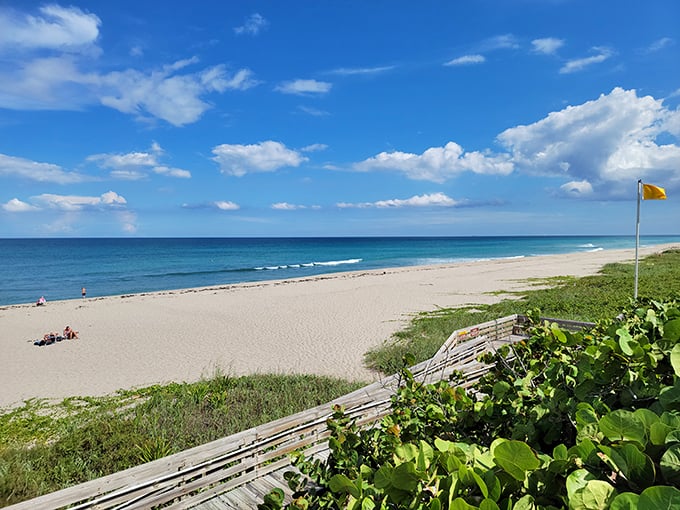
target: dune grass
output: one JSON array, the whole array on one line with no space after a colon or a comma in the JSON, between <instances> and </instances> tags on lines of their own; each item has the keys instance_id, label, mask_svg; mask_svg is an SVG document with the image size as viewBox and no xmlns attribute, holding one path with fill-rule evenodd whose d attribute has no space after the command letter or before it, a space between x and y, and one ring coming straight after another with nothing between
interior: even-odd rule
<instances>
[{"instance_id":1,"label":"dune grass","mask_svg":"<svg viewBox=\"0 0 680 510\"><path fill-rule=\"evenodd\" d=\"M397 372L402 366L405 353L413 354L417 362L430 358L454 330L509 315L525 313L529 310L538 309L542 316L593 322L599 319L616 316L622 307L630 303L634 289L634 263L614 263L607 265L596 275L581 278L567 277L556 277L543 280L535 279L525 282L536 288L520 293L514 293L514 299L505 299L496 304L450 309L442 309L417 315L407 327L381 346L365 354L365 362L368 367L389 374ZM651 255L639 261L639 297L653 297L659 300L680 294L680 250L670 250L657 255Z\"/></svg>"},{"instance_id":2,"label":"dune grass","mask_svg":"<svg viewBox=\"0 0 680 510\"><path fill-rule=\"evenodd\" d=\"M99 398L69 398L57 403L35 400L0 415L0 506L12 504L165 456L328 402L363 385L330 378L304 375L259 375L236 378L218 374L211 379L189 384L174 384L150 387Z\"/></svg>"}]
</instances>

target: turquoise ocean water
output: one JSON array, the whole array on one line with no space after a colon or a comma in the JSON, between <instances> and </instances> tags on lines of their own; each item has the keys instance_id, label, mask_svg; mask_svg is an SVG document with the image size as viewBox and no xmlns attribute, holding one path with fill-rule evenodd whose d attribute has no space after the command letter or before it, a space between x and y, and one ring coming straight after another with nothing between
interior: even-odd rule
<instances>
[{"instance_id":1,"label":"turquoise ocean water","mask_svg":"<svg viewBox=\"0 0 680 510\"><path fill-rule=\"evenodd\" d=\"M395 267L578 252L592 252L604 249L635 248L634 236L570 237L550 237L435 237L355 238L167 238L0 239L0 305L35 302L42 294L48 301L80 298L81 287L87 287L87 297L94 297L309 276L333 272L377 269ZM641 246L680 242L680 236L651 236L641 238Z\"/></svg>"}]
</instances>

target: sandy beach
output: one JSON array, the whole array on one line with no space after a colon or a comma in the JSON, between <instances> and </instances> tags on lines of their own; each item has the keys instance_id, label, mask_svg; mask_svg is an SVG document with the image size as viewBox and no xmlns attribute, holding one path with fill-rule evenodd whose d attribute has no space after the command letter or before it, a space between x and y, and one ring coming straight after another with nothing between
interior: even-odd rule
<instances>
[{"instance_id":1,"label":"sandy beach","mask_svg":"<svg viewBox=\"0 0 680 510\"><path fill-rule=\"evenodd\" d=\"M397 268L373 271L338 273L305 278L121 296L49 302L44 306L18 305L0 307L2 366L0 373L0 407L14 406L30 398L62 398L70 396L100 396L120 390L174 381L195 381L218 370L233 376L257 373L308 373L371 381L377 377L363 366L363 353L387 340L418 312L479 303L491 303L504 298L502 291L516 291L528 288L527 279L596 274L605 263L634 261L633 249L484 261L445 265ZM61 331L68 324L79 332L79 338L39 347L32 343L49 331ZM678 245L664 245L640 248L640 257L659 252Z\"/></svg>"}]
</instances>

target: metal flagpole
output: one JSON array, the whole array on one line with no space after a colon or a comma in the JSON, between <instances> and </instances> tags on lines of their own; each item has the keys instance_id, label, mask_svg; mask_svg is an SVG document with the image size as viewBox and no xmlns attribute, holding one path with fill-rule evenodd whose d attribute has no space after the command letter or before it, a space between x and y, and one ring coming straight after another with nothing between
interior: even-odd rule
<instances>
[{"instance_id":1,"label":"metal flagpole","mask_svg":"<svg viewBox=\"0 0 680 510\"><path fill-rule=\"evenodd\" d=\"M634 292L634 299L637 299L638 295L638 286L639 264L639 260L638 256L639 250L639 237L640 215L641 189L642 181L638 179L637 186L637 205L636 228L635 260Z\"/></svg>"}]
</instances>

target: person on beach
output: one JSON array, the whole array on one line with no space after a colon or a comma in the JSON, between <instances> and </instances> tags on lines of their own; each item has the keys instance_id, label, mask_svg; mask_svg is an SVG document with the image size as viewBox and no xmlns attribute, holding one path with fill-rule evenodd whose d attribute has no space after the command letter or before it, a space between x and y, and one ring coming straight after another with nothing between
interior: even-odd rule
<instances>
[{"instance_id":1,"label":"person on beach","mask_svg":"<svg viewBox=\"0 0 680 510\"><path fill-rule=\"evenodd\" d=\"M70 326L67 325L64 330L63 333L63 337L67 339L77 339L78 337L78 332L73 330Z\"/></svg>"},{"instance_id":2,"label":"person on beach","mask_svg":"<svg viewBox=\"0 0 680 510\"><path fill-rule=\"evenodd\" d=\"M45 300L44 296L42 296L37 300L36 305L37 306L42 306L46 304L46 300Z\"/></svg>"},{"instance_id":3,"label":"person on beach","mask_svg":"<svg viewBox=\"0 0 680 510\"><path fill-rule=\"evenodd\" d=\"M82 298L85 298L86 296L86 289L87 288L83 287L82 286L81 291Z\"/></svg>"}]
</instances>

